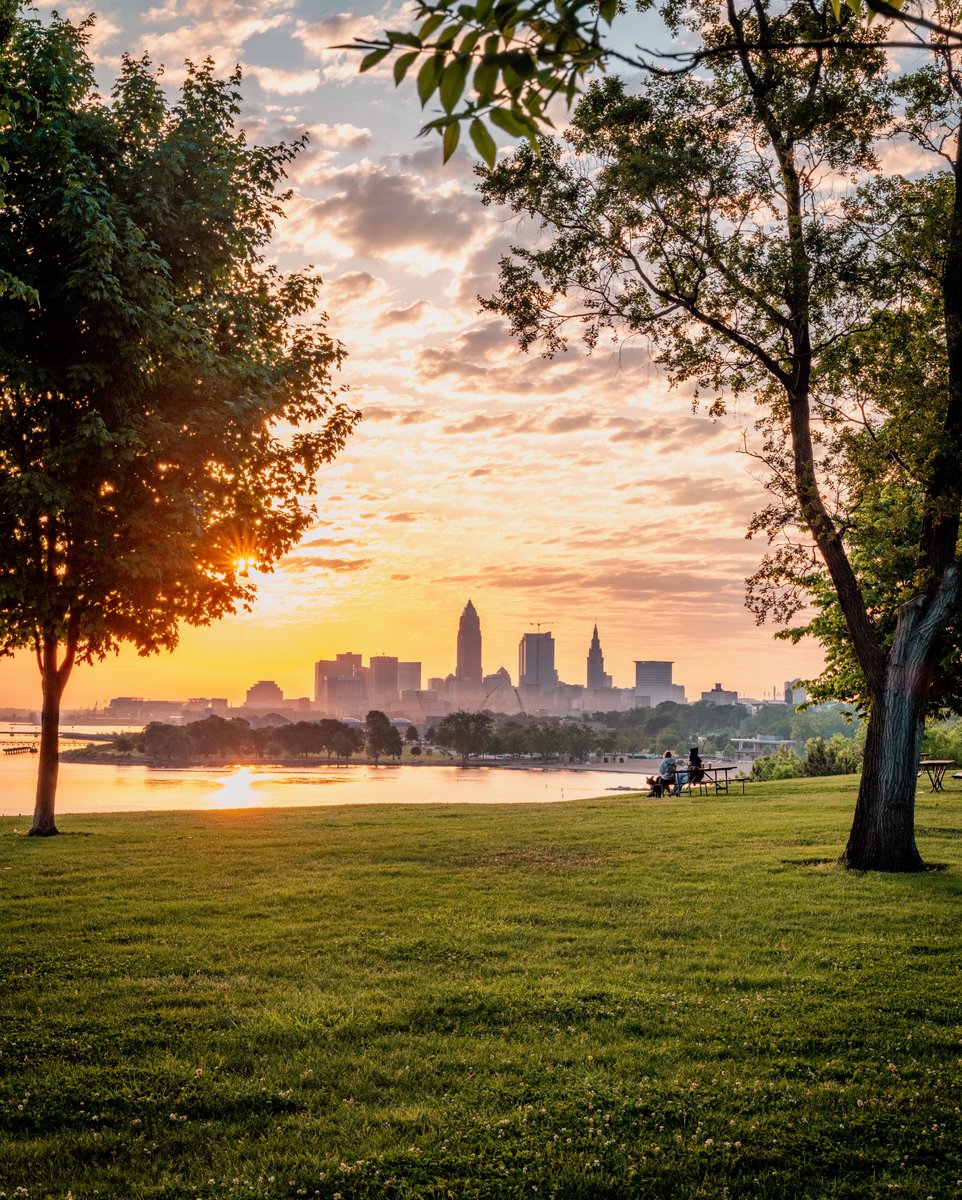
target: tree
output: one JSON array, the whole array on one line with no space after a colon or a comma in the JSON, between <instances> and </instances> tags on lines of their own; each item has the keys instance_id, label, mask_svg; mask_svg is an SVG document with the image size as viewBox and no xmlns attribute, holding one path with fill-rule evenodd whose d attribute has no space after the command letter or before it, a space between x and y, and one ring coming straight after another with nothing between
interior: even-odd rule
<instances>
[{"instance_id":1,"label":"tree","mask_svg":"<svg viewBox=\"0 0 962 1200\"><path fill-rule=\"evenodd\" d=\"M358 728L344 724L341 729L334 734L331 745L334 754L338 757L346 760L350 758L352 754L362 749L365 743L364 736Z\"/></svg>"},{"instance_id":2,"label":"tree","mask_svg":"<svg viewBox=\"0 0 962 1200\"><path fill-rule=\"evenodd\" d=\"M869 719L859 796L843 861L855 869L916 870L923 866L913 835L916 776L925 712L961 695L958 629L962 434L962 171L956 43L936 38L921 70L895 75L884 58L894 39L831 7L792 0L665 5L668 28L700 38L697 50L660 65L642 52L632 60L646 72L635 95L614 78L587 89L563 144L538 137L545 95L565 84L570 96L587 67L624 57L601 44L598 20L585 26L581 4L524 3L419 6L427 20L397 62L424 54L417 82L423 101L437 89L445 113L434 122L451 151L453 123L478 120L478 102L500 127L529 138L509 160L491 168L482 182L483 198L529 215L541 226L541 245L517 248L502 264L500 291L486 306L508 318L522 347L540 344L549 355L564 350L572 323L591 348L603 333L647 338L672 383L690 381L720 414L728 396L748 395L759 407L760 450L773 500L751 526L776 545L750 586L756 613L790 620L813 595L819 615L801 630L823 639L839 699L851 700ZM912 183L881 171L876 148L898 135L934 157L931 176ZM473 62L475 96L457 109ZM475 145L490 164L494 154L472 123ZM597 14L609 20L616 8L602 3ZM385 54L402 46L388 35Z\"/></svg>"},{"instance_id":3,"label":"tree","mask_svg":"<svg viewBox=\"0 0 962 1200\"><path fill-rule=\"evenodd\" d=\"M376 764L383 753L393 757L400 757L403 748L399 732L384 713L378 710L370 710L365 719L367 752Z\"/></svg>"},{"instance_id":4,"label":"tree","mask_svg":"<svg viewBox=\"0 0 962 1200\"><path fill-rule=\"evenodd\" d=\"M435 729L434 741L437 745L455 750L462 757L462 766L467 766L470 755L482 753L485 748L493 726L493 720L490 713L458 710L444 716Z\"/></svg>"},{"instance_id":5,"label":"tree","mask_svg":"<svg viewBox=\"0 0 962 1200\"><path fill-rule=\"evenodd\" d=\"M227 719L213 714L202 720L188 723L183 729L188 738L194 753L206 757L241 754L251 748L251 729L248 722L240 718Z\"/></svg>"},{"instance_id":6,"label":"tree","mask_svg":"<svg viewBox=\"0 0 962 1200\"><path fill-rule=\"evenodd\" d=\"M343 354L315 314L321 280L311 271L284 276L264 262L263 251L282 209L284 168L303 144L250 147L238 128L240 73L218 80L210 62L189 68L178 102L170 107L147 61L125 58L110 104L99 101L85 48L91 26L53 17L47 26L34 19L17 19L0 58L0 93L30 97L0 120L0 156L7 162L0 219L0 270L27 289L0 297L0 653L31 647L37 658L44 695L34 834L54 834L60 700L74 664L99 660L128 641L144 654L175 647L179 623L204 624L253 601L252 568L266 570L295 543L312 519L307 496L318 468L341 448L359 415L338 400L330 379Z\"/></svg>"},{"instance_id":7,"label":"tree","mask_svg":"<svg viewBox=\"0 0 962 1200\"><path fill-rule=\"evenodd\" d=\"M755 759L752 764L750 778L754 780L774 780L796 778L803 774L803 767L799 757L795 751L784 747L780 747L772 753Z\"/></svg>"},{"instance_id":8,"label":"tree","mask_svg":"<svg viewBox=\"0 0 962 1200\"><path fill-rule=\"evenodd\" d=\"M358 743L354 748L360 748L363 740L358 732L343 722L333 718L325 718L317 723L317 737L319 745L327 753L329 763L333 754L340 754L339 746L343 745L343 736L347 733L353 733L357 735Z\"/></svg>"},{"instance_id":9,"label":"tree","mask_svg":"<svg viewBox=\"0 0 962 1200\"><path fill-rule=\"evenodd\" d=\"M859 769L860 755L853 739L836 732L827 740L821 737L812 738L806 741L804 747L804 759L802 765L802 774L809 776L824 776L856 773Z\"/></svg>"},{"instance_id":10,"label":"tree","mask_svg":"<svg viewBox=\"0 0 962 1200\"><path fill-rule=\"evenodd\" d=\"M161 722L151 722L144 729L142 737L144 754L149 758L165 763L180 763L188 761L194 751L186 730L181 727L174 726Z\"/></svg>"}]
</instances>

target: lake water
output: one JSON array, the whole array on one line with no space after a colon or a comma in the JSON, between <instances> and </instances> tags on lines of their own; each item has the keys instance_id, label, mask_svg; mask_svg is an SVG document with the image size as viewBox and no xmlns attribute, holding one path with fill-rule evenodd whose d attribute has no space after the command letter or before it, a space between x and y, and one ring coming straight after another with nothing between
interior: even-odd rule
<instances>
[{"instance_id":1,"label":"lake water","mask_svg":"<svg viewBox=\"0 0 962 1200\"><path fill-rule=\"evenodd\" d=\"M623 789L644 790L643 763L633 763L634 770L461 768L455 766L313 767L305 768L247 767L160 769L137 766L119 767L61 762L57 804L58 814L180 810L214 810L231 808L434 803L516 804L560 802L609 794L616 797ZM0 756L0 816L32 816L36 783L36 755Z\"/></svg>"}]
</instances>

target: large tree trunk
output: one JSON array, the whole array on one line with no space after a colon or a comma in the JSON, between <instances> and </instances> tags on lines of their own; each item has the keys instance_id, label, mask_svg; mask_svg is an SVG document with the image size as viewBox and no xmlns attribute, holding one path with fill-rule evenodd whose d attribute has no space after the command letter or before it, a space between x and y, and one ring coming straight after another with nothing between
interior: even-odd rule
<instances>
[{"instance_id":1,"label":"large tree trunk","mask_svg":"<svg viewBox=\"0 0 962 1200\"><path fill-rule=\"evenodd\" d=\"M915 797L927 699L938 649L938 635L955 604L958 587L958 572L954 566L948 568L933 598L919 596L901 608L894 642L887 658L883 688L873 698L859 792L853 824L843 860L849 867L862 870L913 871L925 869L915 843L914 828Z\"/></svg>"},{"instance_id":2,"label":"large tree trunk","mask_svg":"<svg viewBox=\"0 0 962 1200\"><path fill-rule=\"evenodd\" d=\"M924 719L924 700L903 691L898 695L892 687L870 713L860 786L853 823L842 862L853 869L890 871L917 871L925 868L915 843L914 826L915 795Z\"/></svg>"},{"instance_id":3,"label":"large tree trunk","mask_svg":"<svg viewBox=\"0 0 962 1200\"><path fill-rule=\"evenodd\" d=\"M58 642L54 639L46 639L40 651L40 663L42 687L41 731L35 811L29 836L52 836L58 833L55 821L55 806L59 767L59 727L62 695L73 660L73 648L68 649L66 661L58 667L57 658Z\"/></svg>"}]
</instances>

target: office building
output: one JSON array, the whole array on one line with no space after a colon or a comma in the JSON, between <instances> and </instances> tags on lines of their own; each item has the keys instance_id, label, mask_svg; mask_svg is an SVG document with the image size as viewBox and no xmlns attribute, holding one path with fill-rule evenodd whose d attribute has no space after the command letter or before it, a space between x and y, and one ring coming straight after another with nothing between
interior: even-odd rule
<instances>
[{"instance_id":1,"label":"office building","mask_svg":"<svg viewBox=\"0 0 962 1200\"><path fill-rule=\"evenodd\" d=\"M712 704L718 706L726 706L733 705L738 703L738 696L737 691L732 691L723 689L720 683L716 683L710 691L703 691L700 698L702 702Z\"/></svg>"},{"instance_id":2,"label":"office building","mask_svg":"<svg viewBox=\"0 0 962 1200\"><path fill-rule=\"evenodd\" d=\"M455 676L459 683L480 687L482 680L482 642L479 616L470 598L460 617L457 639L457 662Z\"/></svg>"},{"instance_id":3,"label":"office building","mask_svg":"<svg viewBox=\"0 0 962 1200\"><path fill-rule=\"evenodd\" d=\"M421 662L399 662L397 668L398 691L421 691L422 667Z\"/></svg>"},{"instance_id":4,"label":"office building","mask_svg":"<svg viewBox=\"0 0 962 1200\"><path fill-rule=\"evenodd\" d=\"M371 694L372 704L375 709L388 712L396 706L399 692L398 679L398 659L394 656L371 656L369 660Z\"/></svg>"},{"instance_id":5,"label":"office building","mask_svg":"<svg viewBox=\"0 0 962 1200\"><path fill-rule=\"evenodd\" d=\"M315 705L324 711L335 713L335 705L332 701L330 683L334 680L354 680L363 678L365 670L362 666L362 658L361 654L341 653L333 660L321 660L315 663Z\"/></svg>"},{"instance_id":6,"label":"office building","mask_svg":"<svg viewBox=\"0 0 962 1200\"><path fill-rule=\"evenodd\" d=\"M260 681L248 689L246 696L245 706L249 708L274 708L282 706L284 702L283 692L274 681Z\"/></svg>"},{"instance_id":7,"label":"office building","mask_svg":"<svg viewBox=\"0 0 962 1200\"><path fill-rule=\"evenodd\" d=\"M660 704L669 701L681 704L687 703L683 686L674 684L672 680L673 662L656 660L635 660L636 675L635 680L636 707L656 707Z\"/></svg>"},{"instance_id":8,"label":"office building","mask_svg":"<svg viewBox=\"0 0 962 1200\"><path fill-rule=\"evenodd\" d=\"M519 687L534 689L544 692L553 690L558 682L557 672L555 668L555 642L550 632L524 633L519 646Z\"/></svg>"}]
</instances>

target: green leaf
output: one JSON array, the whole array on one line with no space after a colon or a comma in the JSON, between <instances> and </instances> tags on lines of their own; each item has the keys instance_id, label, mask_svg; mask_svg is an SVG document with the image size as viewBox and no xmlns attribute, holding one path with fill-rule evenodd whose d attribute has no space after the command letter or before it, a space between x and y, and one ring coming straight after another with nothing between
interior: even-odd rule
<instances>
[{"instance_id":1,"label":"green leaf","mask_svg":"<svg viewBox=\"0 0 962 1200\"><path fill-rule=\"evenodd\" d=\"M463 93L470 64L469 58L457 56L444 70L440 82L439 95L442 105L446 112L451 113Z\"/></svg>"},{"instance_id":2,"label":"green leaf","mask_svg":"<svg viewBox=\"0 0 962 1200\"><path fill-rule=\"evenodd\" d=\"M478 117L471 121L469 132L473 143L479 155L490 169L494 167L496 156L496 145L491 135L483 123Z\"/></svg>"},{"instance_id":3,"label":"green leaf","mask_svg":"<svg viewBox=\"0 0 962 1200\"><path fill-rule=\"evenodd\" d=\"M603 20L610 25L617 14L618 8L618 0L603 0L599 7L599 13Z\"/></svg>"},{"instance_id":4,"label":"green leaf","mask_svg":"<svg viewBox=\"0 0 962 1200\"><path fill-rule=\"evenodd\" d=\"M422 45L420 38L413 34L405 31L387 31L386 36L392 46L401 45L421 49Z\"/></svg>"},{"instance_id":5,"label":"green leaf","mask_svg":"<svg viewBox=\"0 0 962 1200\"><path fill-rule=\"evenodd\" d=\"M447 162L453 154L458 144L460 133L460 122L455 120L448 124L443 135L443 161Z\"/></svg>"},{"instance_id":6,"label":"green leaf","mask_svg":"<svg viewBox=\"0 0 962 1200\"><path fill-rule=\"evenodd\" d=\"M375 66L391 53L391 47L383 47L370 52L361 61L359 68L360 73L365 72Z\"/></svg>"},{"instance_id":7,"label":"green leaf","mask_svg":"<svg viewBox=\"0 0 962 1200\"><path fill-rule=\"evenodd\" d=\"M493 97L498 78L498 67L492 63L487 61L482 61L475 71L473 83L480 100L487 102Z\"/></svg>"},{"instance_id":8,"label":"green leaf","mask_svg":"<svg viewBox=\"0 0 962 1200\"><path fill-rule=\"evenodd\" d=\"M402 82L409 68L418 57L418 51L413 51L402 55L397 59L394 65L393 72L395 83L397 86Z\"/></svg>"},{"instance_id":9,"label":"green leaf","mask_svg":"<svg viewBox=\"0 0 962 1200\"><path fill-rule=\"evenodd\" d=\"M423 64L418 74L417 81L417 89L420 101L423 107L437 87L441 77L443 58L438 55L432 55Z\"/></svg>"},{"instance_id":10,"label":"green leaf","mask_svg":"<svg viewBox=\"0 0 962 1200\"><path fill-rule=\"evenodd\" d=\"M512 110L496 108L491 110L489 116L490 122L503 130L513 137L525 137L528 131L525 125L519 120Z\"/></svg>"},{"instance_id":11,"label":"green leaf","mask_svg":"<svg viewBox=\"0 0 962 1200\"><path fill-rule=\"evenodd\" d=\"M436 30L443 24L446 19L446 14L443 12L436 12L427 18L421 27L419 35L422 42L427 40L435 30Z\"/></svg>"}]
</instances>

